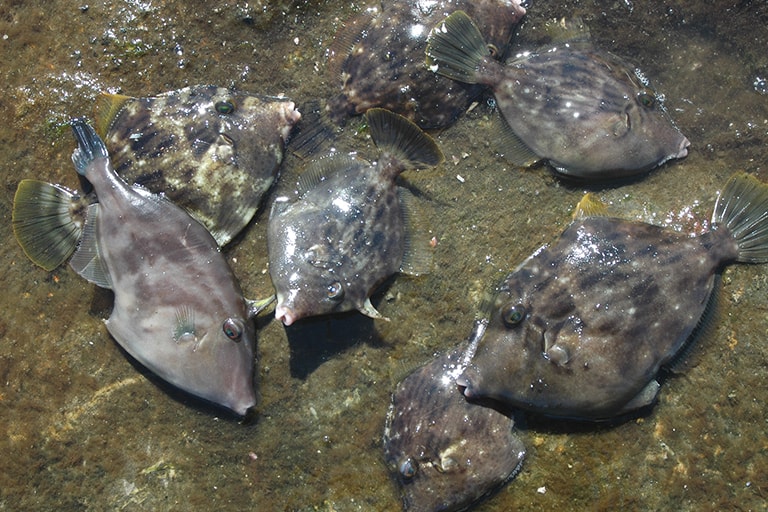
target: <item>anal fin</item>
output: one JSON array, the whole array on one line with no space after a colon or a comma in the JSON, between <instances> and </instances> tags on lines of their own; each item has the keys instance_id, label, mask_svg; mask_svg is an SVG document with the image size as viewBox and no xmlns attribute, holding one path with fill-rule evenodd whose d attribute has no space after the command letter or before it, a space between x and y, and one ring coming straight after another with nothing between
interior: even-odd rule
<instances>
[{"instance_id":1,"label":"anal fin","mask_svg":"<svg viewBox=\"0 0 768 512\"><path fill-rule=\"evenodd\" d=\"M500 113L494 117L494 130L498 135L495 143L497 152L507 160L513 164L520 167L529 167L541 159L541 157L528 147L513 130Z\"/></svg>"},{"instance_id":2,"label":"anal fin","mask_svg":"<svg viewBox=\"0 0 768 512\"><path fill-rule=\"evenodd\" d=\"M422 214L422 205L418 204L418 199L408 190L399 186L397 190L405 230L404 237L404 252L400 267L401 272L410 275L416 276L429 273L433 262L433 252L428 242L431 238Z\"/></svg>"}]
</instances>

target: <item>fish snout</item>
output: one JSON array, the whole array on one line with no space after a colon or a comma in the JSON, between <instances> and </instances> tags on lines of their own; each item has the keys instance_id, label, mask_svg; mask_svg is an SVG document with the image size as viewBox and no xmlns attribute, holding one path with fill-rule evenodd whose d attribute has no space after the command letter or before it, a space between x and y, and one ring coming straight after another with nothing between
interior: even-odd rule
<instances>
[{"instance_id":1,"label":"fish snout","mask_svg":"<svg viewBox=\"0 0 768 512\"><path fill-rule=\"evenodd\" d=\"M466 399L471 399L476 396L473 389L471 372L468 368L464 373L460 374L455 380L460 392L464 395ZM468 376L468 371L470 373Z\"/></svg>"},{"instance_id":2,"label":"fish snout","mask_svg":"<svg viewBox=\"0 0 768 512\"><path fill-rule=\"evenodd\" d=\"M283 104L283 108L280 110L281 121L280 135L283 141L287 141L293 128L300 120L302 116L300 112L296 108L294 102L288 101Z\"/></svg>"},{"instance_id":3,"label":"fish snout","mask_svg":"<svg viewBox=\"0 0 768 512\"><path fill-rule=\"evenodd\" d=\"M296 315L294 311L290 308L283 304L278 304L275 309L275 318L280 321L286 326L291 325L296 319Z\"/></svg>"}]
</instances>

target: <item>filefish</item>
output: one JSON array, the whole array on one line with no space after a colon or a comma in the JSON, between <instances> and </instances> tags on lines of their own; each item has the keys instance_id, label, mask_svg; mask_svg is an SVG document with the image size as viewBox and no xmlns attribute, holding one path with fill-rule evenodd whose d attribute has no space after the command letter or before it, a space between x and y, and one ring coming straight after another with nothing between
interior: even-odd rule
<instances>
[{"instance_id":1,"label":"filefish","mask_svg":"<svg viewBox=\"0 0 768 512\"><path fill-rule=\"evenodd\" d=\"M294 200L286 196L276 198L271 211L268 228L269 269L277 298L275 316L287 326L304 317L355 310L373 318L383 318L370 302L370 295L381 282L399 270L415 274L424 271L425 251L411 241L404 206L410 196L400 190L395 181L404 170L435 166L442 162L443 155L433 140L416 126L401 116L382 109L371 109L366 114L370 135L380 152L378 162L372 163L352 155L331 156L315 161L302 176Z\"/></svg>"},{"instance_id":2,"label":"filefish","mask_svg":"<svg viewBox=\"0 0 768 512\"><path fill-rule=\"evenodd\" d=\"M573 178L595 180L621 178L643 173L672 159L686 157L690 143L673 124L663 107L660 97L648 86L647 81L616 56L593 47L588 38L588 29L577 23L563 29L569 36L556 43L522 54L503 65L492 59L482 35L466 13L457 11L433 28L428 39L426 64L432 71L462 82L483 84L490 87L505 121L500 136L504 141L503 154L517 165L528 166L544 158L560 174Z\"/></svg>"},{"instance_id":3,"label":"filefish","mask_svg":"<svg viewBox=\"0 0 768 512\"><path fill-rule=\"evenodd\" d=\"M660 388L657 376L663 367L671 368L690 347L705 316L718 277L724 267L733 263L768 263L768 186L745 174L735 174L717 199L708 230L695 236L649 224L592 214L573 221L553 245L539 249L501 283L490 308L489 325L464 373L456 379L468 399L492 399L511 407L535 411L550 416L596 420L618 417L654 403Z\"/></svg>"},{"instance_id":4,"label":"filefish","mask_svg":"<svg viewBox=\"0 0 768 512\"><path fill-rule=\"evenodd\" d=\"M483 35L489 43L494 45L496 58L501 59L508 48L515 26L526 13L519 0L445 0L431 1L391 0L382 3L381 8L371 8L349 21L336 37L329 51L329 79L333 81L341 80L341 92L327 103L331 119L340 122L350 115L360 114L373 107L382 107L402 115L426 130L447 127L481 94L483 88L473 85L463 84L435 75L424 67L423 57L429 30L447 15L459 9L467 11L477 21Z\"/></svg>"},{"instance_id":5,"label":"filefish","mask_svg":"<svg viewBox=\"0 0 768 512\"><path fill-rule=\"evenodd\" d=\"M34 180L22 180L14 198L13 227L17 240L32 261L49 270L63 263L72 255L69 265L89 282L114 291L114 308L105 323L108 331L121 346L140 363L167 382L186 392L246 416L256 403L254 384L254 363L255 326L252 318L262 305L251 304L243 298L238 282L215 241L203 225L164 197L127 184L113 170L105 144L84 120L74 119L71 124L78 146L72 157L76 170L92 184L99 202L88 205L84 224L79 224L73 215L85 206L65 188Z\"/></svg>"},{"instance_id":6,"label":"filefish","mask_svg":"<svg viewBox=\"0 0 768 512\"><path fill-rule=\"evenodd\" d=\"M97 132L103 136L117 173L130 184L139 184L154 193L163 193L173 202L185 209L208 228L220 246L225 245L247 225L259 207L262 198L274 181L283 158L284 147L293 127L301 117L291 101L282 97L261 96L214 86L205 85L184 88L151 97L135 98L122 95L103 94L97 105Z\"/></svg>"},{"instance_id":7,"label":"filefish","mask_svg":"<svg viewBox=\"0 0 768 512\"><path fill-rule=\"evenodd\" d=\"M466 364L462 357L466 347L462 345L436 358L404 379L396 388L388 413L384 433L384 448L386 462L402 490L404 509L413 512L464 510L476 502L496 491L519 474L525 455L525 448L514 427L514 420L497 410L468 402L459 391L455 380ZM481 331L485 322L481 320L476 326L475 333Z\"/></svg>"}]
</instances>

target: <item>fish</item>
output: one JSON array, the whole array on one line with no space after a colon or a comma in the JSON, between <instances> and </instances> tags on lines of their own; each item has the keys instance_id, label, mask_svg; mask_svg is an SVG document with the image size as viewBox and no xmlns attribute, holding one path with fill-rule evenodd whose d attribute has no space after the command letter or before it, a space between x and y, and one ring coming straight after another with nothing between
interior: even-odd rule
<instances>
[{"instance_id":1,"label":"fish","mask_svg":"<svg viewBox=\"0 0 768 512\"><path fill-rule=\"evenodd\" d=\"M138 184L157 194L162 193L205 225L221 247L229 243L253 218L264 196L276 178L291 131L302 116L288 98L258 95L210 85L188 87L149 97L133 97L116 94L102 94L96 104L96 129L105 141L117 173L130 184Z\"/></svg>"},{"instance_id":2,"label":"fish","mask_svg":"<svg viewBox=\"0 0 768 512\"><path fill-rule=\"evenodd\" d=\"M524 444L515 428L514 418L492 408L468 402L460 392L455 380L465 367L464 355L467 349L464 344L445 352L412 373L398 384L393 394L386 421L383 439L386 464L402 491L404 510L415 512L464 510L507 484L521 471L526 452ZM480 333L487 322L479 320L473 333ZM470 339L467 344L476 343Z\"/></svg>"},{"instance_id":3,"label":"fish","mask_svg":"<svg viewBox=\"0 0 768 512\"><path fill-rule=\"evenodd\" d=\"M492 59L481 33L465 12L456 11L431 30L426 49L426 65L434 72L461 82L482 84L491 88L504 121L499 131L503 144L502 153L515 164L526 167L544 159L562 176L578 180L602 180L626 178L643 173L668 161L686 156L690 142L673 123L664 108L660 97L648 84L644 76L637 74L620 58L593 46L588 37L588 29L577 21L566 26L564 40L521 54L503 65Z\"/></svg>"},{"instance_id":4,"label":"fish","mask_svg":"<svg viewBox=\"0 0 768 512\"><path fill-rule=\"evenodd\" d=\"M254 376L255 314L269 303L267 299L257 304L244 299L238 282L215 240L202 224L162 195L153 194L141 187L128 185L112 168L105 143L84 119L72 119L71 124L78 146L71 157L77 172L92 184L98 203L84 204L82 198L63 187L29 179L20 182L14 200L12 224L16 238L29 258L44 268L52 269L70 259L70 266L88 281L114 292L114 305L109 318L104 321L108 331L121 347L136 360L166 382L190 394L244 416L249 415L256 403ZM85 221L81 223L73 214L84 210Z\"/></svg>"},{"instance_id":5,"label":"fish","mask_svg":"<svg viewBox=\"0 0 768 512\"><path fill-rule=\"evenodd\" d=\"M406 207L412 197L399 188L395 180L405 170L438 166L444 156L434 141L414 124L403 117L383 109L371 109L365 114L370 134L380 152L378 162L372 163L353 155L335 155L318 159L303 173L294 196L280 196L274 200L268 223L267 242L270 274L276 293L275 317L287 326L304 317L355 310L373 318L384 318L371 304L370 295L381 282L400 270L417 275L424 271L428 257L422 247L410 240Z\"/></svg>"},{"instance_id":6,"label":"fish","mask_svg":"<svg viewBox=\"0 0 768 512\"><path fill-rule=\"evenodd\" d=\"M641 222L611 217L589 208L566 228L557 241L536 251L500 283L486 314L490 323L463 373L456 380L469 400L484 399L553 417L595 421L625 417L651 407L659 396L661 370L674 371L682 356L690 352L708 317L715 287L725 266L735 263L768 263L768 186L749 174L737 173L730 178L717 198L708 229L695 235Z\"/></svg>"},{"instance_id":7,"label":"fish","mask_svg":"<svg viewBox=\"0 0 768 512\"><path fill-rule=\"evenodd\" d=\"M332 121L341 123L349 116L363 113L370 108L377 107L388 109L406 117L424 129L437 129L446 127L454 122L482 92L482 88L474 85L463 84L435 75L425 68L423 58L429 28L457 9L466 10L476 19L486 40L494 45L496 57L501 59L509 46L515 27L526 12L519 0L446 0L423 2L408 0L392 0L382 3L381 8L372 8L351 19L336 36L329 50L328 73L330 81L339 81L341 92L328 100L326 108Z\"/></svg>"}]
</instances>

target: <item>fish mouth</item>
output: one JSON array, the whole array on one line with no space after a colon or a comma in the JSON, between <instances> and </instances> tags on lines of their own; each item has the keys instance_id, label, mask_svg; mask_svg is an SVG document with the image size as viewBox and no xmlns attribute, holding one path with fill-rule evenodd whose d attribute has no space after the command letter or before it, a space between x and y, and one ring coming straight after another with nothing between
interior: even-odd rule
<instances>
[{"instance_id":1,"label":"fish mouth","mask_svg":"<svg viewBox=\"0 0 768 512\"><path fill-rule=\"evenodd\" d=\"M473 391L471 382L466 375L463 373L454 380L458 388L459 392L463 394L466 399L471 399L477 396Z\"/></svg>"},{"instance_id":2,"label":"fish mouth","mask_svg":"<svg viewBox=\"0 0 768 512\"><path fill-rule=\"evenodd\" d=\"M685 137L683 137L683 139L680 144L677 155L676 154L677 158L682 158L687 156L688 154L688 148L690 145L690 141Z\"/></svg>"},{"instance_id":3,"label":"fish mouth","mask_svg":"<svg viewBox=\"0 0 768 512\"><path fill-rule=\"evenodd\" d=\"M281 113L283 124L281 128L280 135L283 141L287 141L294 125L296 125L300 120L302 116L300 112L296 108L294 102L290 101L285 103Z\"/></svg>"},{"instance_id":4,"label":"fish mouth","mask_svg":"<svg viewBox=\"0 0 768 512\"><path fill-rule=\"evenodd\" d=\"M283 304L278 304L275 309L275 318L280 321L286 326L290 326L296 319L296 315L295 312Z\"/></svg>"},{"instance_id":5,"label":"fish mouth","mask_svg":"<svg viewBox=\"0 0 768 512\"><path fill-rule=\"evenodd\" d=\"M255 423L259 412L255 404L248 407L242 412L237 412L241 416L240 423L244 425L249 425Z\"/></svg>"}]
</instances>

